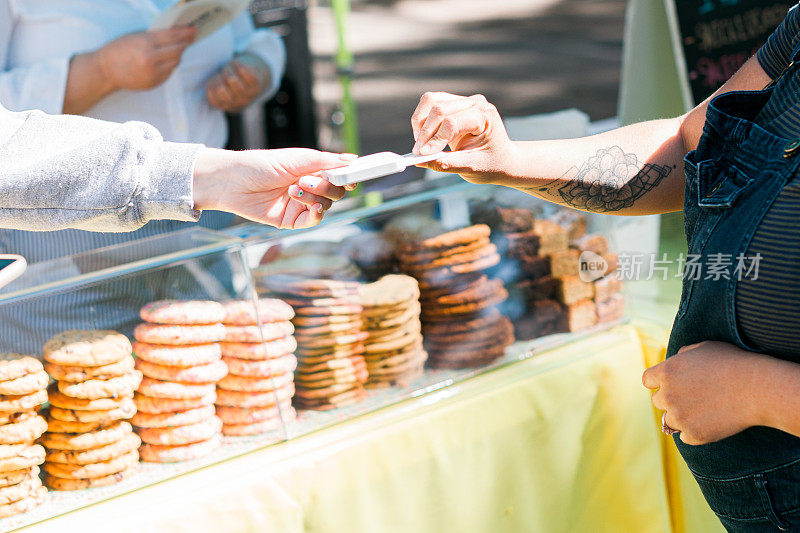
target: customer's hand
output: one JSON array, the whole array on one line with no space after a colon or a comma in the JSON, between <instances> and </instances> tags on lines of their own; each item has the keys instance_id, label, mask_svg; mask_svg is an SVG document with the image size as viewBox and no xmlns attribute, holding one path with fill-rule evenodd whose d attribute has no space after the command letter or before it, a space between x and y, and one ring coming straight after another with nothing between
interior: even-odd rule
<instances>
[{"instance_id":1,"label":"customer's hand","mask_svg":"<svg viewBox=\"0 0 800 533\"><path fill-rule=\"evenodd\" d=\"M194 196L195 208L227 211L251 220L284 229L297 229L310 227L320 223L325 211L331 207L333 201L341 199L345 193L345 188L335 186L314 174L324 170L344 166L357 156L346 154L336 154L307 149L259 150L236 152L207 148L201 152L195 164L194 181Z\"/></svg>"},{"instance_id":2,"label":"customer's hand","mask_svg":"<svg viewBox=\"0 0 800 533\"><path fill-rule=\"evenodd\" d=\"M757 367L766 356L746 351L728 343L707 341L681 348L677 354L646 370L642 378L644 386L655 391L652 396L652 403L658 409L666 412L665 422L672 428L680 432L680 439L691 446L717 441L740 432L752 426L764 424L758 386L756 382Z\"/></svg>"},{"instance_id":3,"label":"customer's hand","mask_svg":"<svg viewBox=\"0 0 800 533\"><path fill-rule=\"evenodd\" d=\"M95 52L100 71L114 90L144 90L159 86L166 81L180 62L183 52L195 39L198 30L192 27L183 27L164 30L133 33L121 37L107 44Z\"/></svg>"},{"instance_id":4,"label":"customer's hand","mask_svg":"<svg viewBox=\"0 0 800 533\"><path fill-rule=\"evenodd\" d=\"M415 142L413 153L427 155L440 151L449 145L451 150L463 152L445 156L424 166L440 171L458 173L468 181L475 183L499 181L508 171L509 164L518 157L516 148L509 138L496 108L481 95L466 97L439 92L423 94L411 120Z\"/></svg>"},{"instance_id":5,"label":"customer's hand","mask_svg":"<svg viewBox=\"0 0 800 533\"><path fill-rule=\"evenodd\" d=\"M253 54L246 53L238 55L209 80L206 86L206 96L210 105L227 112L237 112L242 110L254 100L269 86L271 79L271 73L266 63L261 59Z\"/></svg>"}]
</instances>

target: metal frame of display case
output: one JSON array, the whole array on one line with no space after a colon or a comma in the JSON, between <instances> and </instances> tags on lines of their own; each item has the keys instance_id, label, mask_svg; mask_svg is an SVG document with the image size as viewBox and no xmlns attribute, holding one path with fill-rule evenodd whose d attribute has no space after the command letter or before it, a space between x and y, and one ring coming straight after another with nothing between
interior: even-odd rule
<instances>
[{"instance_id":1,"label":"metal frame of display case","mask_svg":"<svg viewBox=\"0 0 800 533\"><path fill-rule=\"evenodd\" d=\"M255 299L255 288L247 251L254 247L277 244L289 237L302 239L315 233L428 204L442 214L448 203L465 203L468 198L486 198L496 189L491 186L474 186L456 178L438 181L415 183L401 190L392 190L386 202L376 206L365 206L360 199L345 208L333 209L319 227L290 232L247 223L222 232L193 228L32 265L30 271L0 292L0 308L29 300L60 294L124 277L171 267L217 254L237 254L241 259L243 271L249 276L248 289ZM225 437L223 448L206 457L181 463L163 464L142 464L140 474L112 486L73 492L51 492L46 502L28 513L0 520L0 530L6 531L40 522L222 461L247 454L273 444L306 435L344 421L414 398L431 394L432 401L442 397L445 389L475 376L507 366L617 325L623 320L576 333L558 334L513 344L502 358L486 366L459 370L429 370L406 386L371 390L367 399L353 405L329 411L303 411L296 420L282 423L281 432L251 437ZM549 361L542 358L542 372L569 362ZM61 279L51 279L46 276L59 270L74 273Z\"/></svg>"}]
</instances>

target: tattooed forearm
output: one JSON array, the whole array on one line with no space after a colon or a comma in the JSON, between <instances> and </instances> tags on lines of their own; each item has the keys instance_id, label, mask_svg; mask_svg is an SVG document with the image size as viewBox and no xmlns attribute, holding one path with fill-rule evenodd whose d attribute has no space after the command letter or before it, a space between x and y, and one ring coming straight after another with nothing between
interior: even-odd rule
<instances>
[{"instance_id":1,"label":"tattooed forearm","mask_svg":"<svg viewBox=\"0 0 800 533\"><path fill-rule=\"evenodd\" d=\"M625 153L618 145L607 149L601 149L578 170L574 167L561 177L543 186L527 189L532 193L542 198L581 210L601 213L619 211L633 206L636 201L661 183L672 171L675 167L671 166L650 164L641 165L634 153Z\"/></svg>"}]
</instances>

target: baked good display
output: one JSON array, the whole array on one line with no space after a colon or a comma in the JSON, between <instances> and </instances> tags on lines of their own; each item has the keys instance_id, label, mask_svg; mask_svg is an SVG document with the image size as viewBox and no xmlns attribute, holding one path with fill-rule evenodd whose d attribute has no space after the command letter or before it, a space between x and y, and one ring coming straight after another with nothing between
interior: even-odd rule
<instances>
[{"instance_id":1,"label":"baked good display","mask_svg":"<svg viewBox=\"0 0 800 533\"><path fill-rule=\"evenodd\" d=\"M45 449L35 441L47 430L47 422L36 411L47 399L46 389L49 379L40 361L32 356L9 353L0 353L0 401L4 408L0 414L0 517L13 516L33 509L41 502L46 491L42 486L39 476L40 467L45 457Z\"/></svg>"},{"instance_id":2,"label":"baked good display","mask_svg":"<svg viewBox=\"0 0 800 533\"><path fill-rule=\"evenodd\" d=\"M397 384L403 386L421 375L428 356L424 349L420 317L419 284L413 277L397 274L387 275L372 283L362 285L359 289L360 302L363 307L363 328L366 333L364 356L368 372L367 387L379 387Z\"/></svg>"},{"instance_id":3,"label":"baked good display","mask_svg":"<svg viewBox=\"0 0 800 533\"><path fill-rule=\"evenodd\" d=\"M367 281L374 281L387 274L395 273L398 269L395 244L383 231L363 231L341 242L341 252L347 255L359 268L363 274L363 278Z\"/></svg>"},{"instance_id":4,"label":"baked good display","mask_svg":"<svg viewBox=\"0 0 800 533\"><path fill-rule=\"evenodd\" d=\"M48 429L39 440L46 452L42 467L44 483L53 490L72 490L100 484L109 485L133 474L139 459L138 448L140 442L128 421L136 412L133 395L142 378L141 372L135 368L130 341L123 335L114 331L92 330L74 330L60 333L49 340L44 347L45 370L56 380L49 390L50 407L42 412Z\"/></svg>"},{"instance_id":5,"label":"baked good display","mask_svg":"<svg viewBox=\"0 0 800 533\"><path fill-rule=\"evenodd\" d=\"M617 255L611 251L607 238L600 233L586 234L587 224L585 215L577 211L561 209L548 218L536 218L532 212L525 214L526 209L510 208L492 204L473 209L472 222L484 222L492 227L491 241L502 253L502 263L489 273L503 280L509 293L509 299L499 308L513 320L516 339L528 340L549 334L583 330L598 324L616 320L624 316L624 298L615 296L622 290L622 281L613 274L618 264ZM589 272L597 266L591 263L604 264L604 272Z\"/></svg>"},{"instance_id":6,"label":"baked good display","mask_svg":"<svg viewBox=\"0 0 800 533\"><path fill-rule=\"evenodd\" d=\"M502 356L514 339L511 322L496 309L509 296L501 280L488 278L485 272L500 263L500 256L495 245L490 241L491 229L483 223L405 243L400 247L399 258L402 271L419 280L422 323L426 349L431 366L441 368L462 368L486 364Z\"/></svg>"},{"instance_id":7,"label":"baked good display","mask_svg":"<svg viewBox=\"0 0 800 533\"><path fill-rule=\"evenodd\" d=\"M228 369L222 358L221 342L226 339L226 327L222 324L227 312L224 306L218 302L194 300L162 300L147 304L140 310L140 317L145 321L134 329L135 341L132 348L135 357L135 368L144 375L132 399L138 411L130 420L141 442L139 452L144 462L166 462L193 459L212 451L220 442L221 423L215 414L214 407L216 384L227 375Z\"/></svg>"},{"instance_id":8,"label":"baked good display","mask_svg":"<svg viewBox=\"0 0 800 533\"><path fill-rule=\"evenodd\" d=\"M261 298L256 302L249 300L235 300L224 303L225 313L224 322L229 334L222 344L223 362L227 368L227 376L217 383L216 415L222 422L223 435L237 436L260 434L280 428L281 422L293 419L295 414L291 406L294 389L293 380L297 362L294 352L296 347L291 320L295 316L292 307L279 299ZM247 331L258 333L254 336L248 336Z\"/></svg>"},{"instance_id":9,"label":"baked good display","mask_svg":"<svg viewBox=\"0 0 800 533\"><path fill-rule=\"evenodd\" d=\"M359 282L286 275L274 275L263 279L261 285L271 297L280 299L293 307L295 315L292 320L295 330L297 367L294 376L294 393L293 404L300 409L327 410L357 402L365 396L364 384L367 380L367 369L364 352L367 333L363 331L362 308L359 293Z\"/></svg>"}]
</instances>

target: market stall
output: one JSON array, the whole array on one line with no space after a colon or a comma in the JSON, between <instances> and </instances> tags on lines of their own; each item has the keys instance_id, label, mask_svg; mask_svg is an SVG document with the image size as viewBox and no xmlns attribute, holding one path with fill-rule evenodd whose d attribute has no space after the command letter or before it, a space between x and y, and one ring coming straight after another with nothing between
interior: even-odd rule
<instances>
[{"instance_id":1,"label":"market stall","mask_svg":"<svg viewBox=\"0 0 800 533\"><path fill-rule=\"evenodd\" d=\"M0 293L3 350L43 355L51 375L49 428L38 442L45 446L44 482L52 489L30 509L2 520L1 529L89 530L115 516L119 528L154 530L378 530L397 529L483 531L504 524L509 532L531 523L544 530L671 531L681 506L697 501L696 493L678 491L664 461L658 427L639 375L663 347L664 339L627 324L621 281L615 277L618 243L596 230L606 225L566 211L555 211L524 195L514 198L509 210L508 190L467 185L455 178L396 192L379 206L355 205L331 214L319 229L290 233L248 225L227 234L190 230L33 265L29 273ZM110 437L105 423L90 427L83 419L109 415L108 404L127 401L127 390L94 399L84 394L89 381L125 388L111 378L85 379L84 373L97 374L96 366L85 367L75 379L61 361L75 356L61 331L76 330L89 343L98 330L112 330L114 340L134 339L135 370L142 373L130 394L139 412L118 415L112 423L120 438ZM139 464L97 461L97 449L115 447L121 439L142 441ZM214 342L200 346L185 339L184 333L218 334L228 375L216 374L217 363L205 359ZM219 325L195 318L219 312ZM78 416L80 424L68 424L55 416Z\"/></svg>"}]
</instances>

